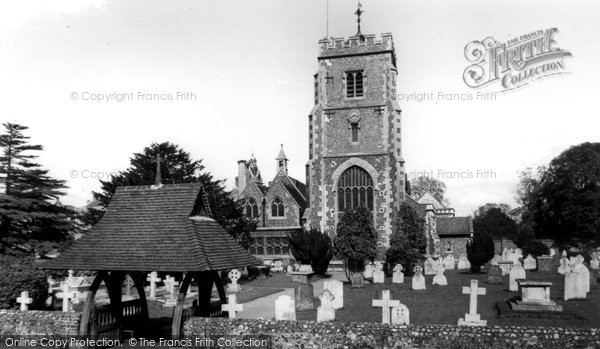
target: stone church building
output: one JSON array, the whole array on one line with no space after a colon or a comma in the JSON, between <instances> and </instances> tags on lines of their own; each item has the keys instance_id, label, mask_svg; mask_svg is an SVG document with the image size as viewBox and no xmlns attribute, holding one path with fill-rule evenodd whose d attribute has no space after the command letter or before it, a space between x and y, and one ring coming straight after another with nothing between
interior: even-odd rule
<instances>
[{"instance_id":1,"label":"stone church building","mask_svg":"<svg viewBox=\"0 0 600 349\"><path fill-rule=\"evenodd\" d=\"M306 167L306 184L288 176L287 171L288 161L282 148L276 159L278 171L274 179L266 186L263 182L256 159L238 161L238 175L234 192L236 198L245 200L245 211L248 216L257 218L260 222L252 252L263 259L283 258L289 251L286 237L288 232L306 225L316 227L333 237L341 213L347 208L365 206L372 212L374 226L378 233L378 245L382 248L388 247L394 217L403 202L408 202L425 222L425 230L431 254L464 253L464 247L473 230L470 217L454 217L454 211L427 194L420 198L412 198L409 193L402 150L402 136L401 109L397 101L396 81L397 75L397 62L392 35L387 33L379 35L358 35L348 38L332 38L319 41L318 71L314 76L314 105L308 117L309 145Z\"/></svg>"}]
</instances>

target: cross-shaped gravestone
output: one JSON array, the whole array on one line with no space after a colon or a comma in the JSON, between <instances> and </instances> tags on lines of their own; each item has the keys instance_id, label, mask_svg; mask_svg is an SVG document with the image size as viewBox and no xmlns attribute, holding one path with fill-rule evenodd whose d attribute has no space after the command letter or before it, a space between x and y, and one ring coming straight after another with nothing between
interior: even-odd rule
<instances>
[{"instance_id":1,"label":"cross-shaped gravestone","mask_svg":"<svg viewBox=\"0 0 600 349\"><path fill-rule=\"evenodd\" d=\"M459 319L458 324L460 326L485 326L488 322L485 320L481 320L479 314L477 314L477 295L486 295L486 288L478 288L478 280L471 280L471 284L470 287L462 287L462 294L469 294L470 298L469 313L465 314L464 318Z\"/></svg>"},{"instance_id":2,"label":"cross-shaped gravestone","mask_svg":"<svg viewBox=\"0 0 600 349\"><path fill-rule=\"evenodd\" d=\"M175 277L170 277L168 274L165 278L164 283L169 294L169 298L174 299L175 297L175 287L178 286L179 283L175 281Z\"/></svg>"},{"instance_id":3,"label":"cross-shaped gravestone","mask_svg":"<svg viewBox=\"0 0 600 349\"><path fill-rule=\"evenodd\" d=\"M335 320L335 310L333 306L333 302L336 297L334 295L329 289L325 288L319 297L321 303L317 310L317 322L323 322Z\"/></svg>"},{"instance_id":4,"label":"cross-shaped gravestone","mask_svg":"<svg viewBox=\"0 0 600 349\"><path fill-rule=\"evenodd\" d=\"M228 300L228 303L226 304L221 305L221 310L223 311L227 311L230 319L232 319L236 318L236 312L241 311L239 312L243 311L243 304L237 304L237 295L235 294L231 294L227 296Z\"/></svg>"},{"instance_id":5,"label":"cross-shaped gravestone","mask_svg":"<svg viewBox=\"0 0 600 349\"><path fill-rule=\"evenodd\" d=\"M69 312L71 309L71 299L76 297L76 292L69 292L69 287L66 282L62 287L62 291L56 294L57 299L62 299L63 302L62 309L63 312Z\"/></svg>"},{"instance_id":6,"label":"cross-shaped gravestone","mask_svg":"<svg viewBox=\"0 0 600 349\"><path fill-rule=\"evenodd\" d=\"M47 281L47 282L49 286L48 290L48 294L51 295L55 289L54 285L57 283L55 282L51 276L48 276Z\"/></svg>"},{"instance_id":7,"label":"cross-shaped gravestone","mask_svg":"<svg viewBox=\"0 0 600 349\"><path fill-rule=\"evenodd\" d=\"M228 286L228 290L226 290L230 293L236 293L240 291L240 287L238 283L237 283L241 276L241 272L237 269L233 269L228 273L228 277L231 281L231 282Z\"/></svg>"},{"instance_id":8,"label":"cross-shaped gravestone","mask_svg":"<svg viewBox=\"0 0 600 349\"><path fill-rule=\"evenodd\" d=\"M126 291L126 295L127 297L131 297L131 290L134 285L134 282L130 275L127 275L125 278L124 283Z\"/></svg>"},{"instance_id":9,"label":"cross-shaped gravestone","mask_svg":"<svg viewBox=\"0 0 600 349\"><path fill-rule=\"evenodd\" d=\"M390 324L390 308L401 305L399 300L390 300L390 290L382 290L382 299L376 299L372 300L372 307L382 307L382 324Z\"/></svg>"},{"instance_id":10,"label":"cross-shaped gravestone","mask_svg":"<svg viewBox=\"0 0 600 349\"><path fill-rule=\"evenodd\" d=\"M21 294L21 296L16 299L17 303L20 303L20 310L23 311L27 311L28 309L28 305L31 304L32 304L33 299L29 297L29 292L27 291L22 291Z\"/></svg>"},{"instance_id":11,"label":"cross-shaped gravestone","mask_svg":"<svg viewBox=\"0 0 600 349\"><path fill-rule=\"evenodd\" d=\"M155 299L156 297L156 284L161 281L161 279L157 277L157 272L151 272L147 278L147 282L148 280L150 283L150 292L149 299Z\"/></svg>"}]
</instances>

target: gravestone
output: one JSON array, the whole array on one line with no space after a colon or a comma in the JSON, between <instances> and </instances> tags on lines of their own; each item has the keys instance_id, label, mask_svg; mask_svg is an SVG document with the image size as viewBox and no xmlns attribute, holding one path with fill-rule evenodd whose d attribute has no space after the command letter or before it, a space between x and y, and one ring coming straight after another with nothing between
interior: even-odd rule
<instances>
[{"instance_id":1,"label":"gravestone","mask_svg":"<svg viewBox=\"0 0 600 349\"><path fill-rule=\"evenodd\" d=\"M590 264L590 268L593 269L597 270L600 269L600 257L598 252L594 252L591 257Z\"/></svg>"},{"instance_id":2,"label":"gravestone","mask_svg":"<svg viewBox=\"0 0 600 349\"><path fill-rule=\"evenodd\" d=\"M520 298L512 299L509 302L511 309L517 311L562 311L562 306L551 300L550 295L550 288L553 284L550 282L532 281L522 280L518 280L519 288L521 293Z\"/></svg>"},{"instance_id":3,"label":"gravestone","mask_svg":"<svg viewBox=\"0 0 600 349\"><path fill-rule=\"evenodd\" d=\"M69 290L69 286L65 283L63 286L62 291L56 294L57 299L62 299L62 310L63 312L67 312L71 311L71 299L75 297L76 297L76 292L70 292Z\"/></svg>"},{"instance_id":4,"label":"gravestone","mask_svg":"<svg viewBox=\"0 0 600 349\"><path fill-rule=\"evenodd\" d=\"M435 267L435 263L433 259L429 256L428 257L424 263L424 274L427 275L434 275L436 274Z\"/></svg>"},{"instance_id":5,"label":"gravestone","mask_svg":"<svg viewBox=\"0 0 600 349\"><path fill-rule=\"evenodd\" d=\"M238 283L239 278L240 279L241 275L240 271L237 269L233 269L229 271L228 276L231 282L227 287L227 292L230 293L237 293L241 291L241 287Z\"/></svg>"},{"instance_id":6,"label":"gravestone","mask_svg":"<svg viewBox=\"0 0 600 349\"><path fill-rule=\"evenodd\" d=\"M287 274L289 274L293 272L294 270L294 268L292 264L289 264L287 267Z\"/></svg>"},{"instance_id":7,"label":"gravestone","mask_svg":"<svg viewBox=\"0 0 600 349\"><path fill-rule=\"evenodd\" d=\"M501 270L499 265L494 265L492 264L488 270L487 283L492 284L501 284L502 282L502 270Z\"/></svg>"},{"instance_id":8,"label":"gravestone","mask_svg":"<svg viewBox=\"0 0 600 349\"><path fill-rule=\"evenodd\" d=\"M464 256L460 256L459 259L457 269L462 270L468 269L467 266L466 262L468 262L467 258Z\"/></svg>"},{"instance_id":9,"label":"gravestone","mask_svg":"<svg viewBox=\"0 0 600 349\"><path fill-rule=\"evenodd\" d=\"M404 273L402 272L403 268L401 264L397 264L394 266L393 273L393 277L392 282L395 284L402 284L404 280Z\"/></svg>"},{"instance_id":10,"label":"gravestone","mask_svg":"<svg viewBox=\"0 0 600 349\"><path fill-rule=\"evenodd\" d=\"M412 289L415 290L425 290L426 288L424 275L423 277L422 272L422 267L418 265L414 267L414 275L412 278Z\"/></svg>"},{"instance_id":11,"label":"gravestone","mask_svg":"<svg viewBox=\"0 0 600 349\"><path fill-rule=\"evenodd\" d=\"M286 295L282 295L277 298L275 302L275 319L279 320L296 321L295 306L294 301L290 297Z\"/></svg>"},{"instance_id":12,"label":"gravestone","mask_svg":"<svg viewBox=\"0 0 600 349\"><path fill-rule=\"evenodd\" d=\"M373 278L373 283L379 283L383 284L385 279L385 276L383 270L383 265L381 262L377 261L374 263Z\"/></svg>"},{"instance_id":13,"label":"gravestone","mask_svg":"<svg viewBox=\"0 0 600 349\"><path fill-rule=\"evenodd\" d=\"M502 261L512 261L514 265L514 250L505 248L503 253L502 256Z\"/></svg>"},{"instance_id":14,"label":"gravestone","mask_svg":"<svg viewBox=\"0 0 600 349\"><path fill-rule=\"evenodd\" d=\"M512 291L518 291L518 285L517 280L522 279L526 279L526 271L520 263L516 263L513 267L510 272L509 279L509 290Z\"/></svg>"},{"instance_id":15,"label":"gravestone","mask_svg":"<svg viewBox=\"0 0 600 349\"><path fill-rule=\"evenodd\" d=\"M399 306L400 302L397 300L392 300L390 297L390 290L382 290L381 299L376 299L372 300L372 307L382 307L382 324L389 324L391 319L390 310L391 307Z\"/></svg>"},{"instance_id":16,"label":"gravestone","mask_svg":"<svg viewBox=\"0 0 600 349\"><path fill-rule=\"evenodd\" d=\"M498 265L499 262L502 261L502 256L500 255L494 255L494 256L490 262L491 265Z\"/></svg>"},{"instance_id":17,"label":"gravestone","mask_svg":"<svg viewBox=\"0 0 600 349\"><path fill-rule=\"evenodd\" d=\"M124 281L125 291L125 296L127 299L131 299L132 297L131 291L134 286L134 282L130 275L129 274L125 277Z\"/></svg>"},{"instance_id":18,"label":"gravestone","mask_svg":"<svg viewBox=\"0 0 600 349\"><path fill-rule=\"evenodd\" d=\"M586 295L585 288L582 282L581 274L581 270L575 271L575 267L573 270L569 269L565 272L564 297L565 301L572 299L585 299Z\"/></svg>"},{"instance_id":19,"label":"gravestone","mask_svg":"<svg viewBox=\"0 0 600 349\"><path fill-rule=\"evenodd\" d=\"M17 297L16 302L20 304L20 310L23 311L27 311L28 309L29 304L32 304L33 300L33 299L29 297L29 292L27 291L22 291L20 297Z\"/></svg>"},{"instance_id":20,"label":"gravestone","mask_svg":"<svg viewBox=\"0 0 600 349\"><path fill-rule=\"evenodd\" d=\"M559 274L563 275L568 271L571 269L570 266L570 261L567 257L566 251L563 251L562 257L559 262L560 264L558 271Z\"/></svg>"},{"instance_id":21,"label":"gravestone","mask_svg":"<svg viewBox=\"0 0 600 349\"><path fill-rule=\"evenodd\" d=\"M549 251L549 255L550 257L554 257L557 253L557 249L555 248L551 248Z\"/></svg>"},{"instance_id":22,"label":"gravestone","mask_svg":"<svg viewBox=\"0 0 600 349\"><path fill-rule=\"evenodd\" d=\"M447 285L447 279L444 275L445 268L443 267L445 266L438 266L436 275L433 278L432 285L436 285L445 286Z\"/></svg>"},{"instance_id":23,"label":"gravestone","mask_svg":"<svg viewBox=\"0 0 600 349\"><path fill-rule=\"evenodd\" d=\"M514 262L512 261L499 261L498 264L502 271L502 275L505 276L505 275L509 275L512 268L513 268Z\"/></svg>"},{"instance_id":24,"label":"gravestone","mask_svg":"<svg viewBox=\"0 0 600 349\"><path fill-rule=\"evenodd\" d=\"M333 279L335 280L326 280L323 285L323 289L327 289L333 294L334 298L332 302L332 307L337 310L344 307L344 297L343 282Z\"/></svg>"},{"instance_id":25,"label":"gravestone","mask_svg":"<svg viewBox=\"0 0 600 349\"><path fill-rule=\"evenodd\" d=\"M450 270L454 270L455 268L455 260L453 255L451 254L450 254L445 257L443 262L444 266L445 269Z\"/></svg>"},{"instance_id":26,"label":"gravestone","mask_svg":"<svg viewBox=\"0 0 600 349\"><path fill-rule=\"evenodd\" d=\"M301 264L298 271L307 273L311 274L314 273L314 272L311 265L309 264Z\"/></svg>"},{"instance_id":27,"label":"gravestone","mask_svg":"<svg viewBox=\"0 0 600 349\"><path fill-rule=\"evenodd\" d=\"M166 289L169 294L165 302L164 306L167 307L172 307L176 305L177 299L175 293L175 289L179 284L179 282L176 282L175 277L170 277L168 274L165 278L164 283L166 287Z\"/></svg>"},{"instance_id":28,"label":"gravestone","mask_svg":"<svg viewBox=\"0 0 600 349\"><path fill-rule=\"evenodd\" d=\"M554 266L553 259L552 257L548 255L549 256L538 256L537 259L537 270L540 271L550 271L554 270Z\"/></svg>"},{"instance_id":29,"label":"gravestone","mask_svg":"<svg viewBox=\"0 0 600 349\"><path fill-rule=\"evenodd\" d=\"M458 326L487 326L487 320L481 320L480 316L477 312L477 295L486 295L486 288L478 288L478 280L471 280L471 283L470 287L462 287L462 294L469 294L470 296L469 313L466 313L464 318L460 318L458 321Z\"/></svg>"},{"instance_id":30,"label":"gravestone","mask_svg":"<svg viewBox=\"0 0 600 349\"><path fill-rule=\"evenodd\" d=\"M513 259L514 264L521 263L521 259L523 258L522 250L520 248L516 248L514 252L512 257Z\"/></svg>"},{"instance_id":31,"label":"gravestone","mask_svg":"<svg viewBox=\"0 0 600 349\"><path fill-rule=\"evenodd\" d=\"M271 271L276 272L283 272L283 262L280 260L276 260L275 262L274 260L274 264L271 268Z\"/></svg>"},{"instance_id":32,"label":"gravestone","mask_svg":"<svg viewBox=\"0 0 600 349\"><path fill-rule=\"evenodd\" d=\"M535 270L537 267L536 259L530 254L525 258L524 262L524 266L523 266L525 270Z\"/></svg>"},{"instance_id":33,"label":"gravestone","mask_svg":"<svg viewBox=\"0 0 600 349\"><path fill-rule=\"evenodd\" d=\"M372 261L365 266L364 274L364 278L366 279L370 279L373 278L374 264Z\"/></svg>"},{"instance_id":34,"label":"gravestone","mask_svg":"<svg viewBox=\"0 0 600 349\"><path fill-rule=\"evenodd\" d=\"M295 303L296 311L314 310L314 290L313 286L310 282L304 283L294 282L294 289Z\"/></svg>"},{"instance_id":35,"label":"gravestone","mask_svg":"<svg viewBox=\"0 0 600 349\"><path fill-rule=\"evenodd\" d=\"M573 268L576 273L581 280L580 282L583 286L583 291L584 291L586 295L590 292L590 274L589 269L585 266L584 262L585 260L583 256L579 254L576 258L576 262L574 268Z\"/></svg>"},{"instance_id":36,"label":"gravestone","mask_svg":"<svg viewBox=\"0 0 600 349\"><path fill-rule=\"evenodd\" d=\"M391 311L391 324L405 325L409 325L410 324L409 315L409 310L406 305L402 304L397 305L399 306L394 306Z\"/></svg>"},{"instance_id":37,"label":"gravestone","mask_svg":"<svg viewBox=\"0 0 600 349\"><path fill-rule=\"evenodd\" d=\"M335 310L333 306L333 302L335 298L332 292L325 288L319 297L321 303L317 310L317 322L324 322L331 321L335 320Z\"/></svg>"},{"instance_id":38,"label":"gravestone","mask_svg":"<svg viewBox=\"0 0 600 349\"><path fill-rule=\"evenodd\" d=\"M147 281L151 282L150 283L150 294L148 298L148 299L153 300L156 298L156 284L161 281L161 279L157 277L157 272L151 272L147 278Z\"/></svg>"},{"instance_id":39,"label":"gravestone","mask_svg":"<svg viewBox=\"0 0 600 349\"><path fill-rule=\"evenodd\" d=\"M227 311L228 312L228 316L231 320L236 318L236 314L239 310L239 312L243 311L243 304L238 304L237 301L237 295L235 294L230 294L226 296L228 300L226 304L222 304L221 306L221 310L223 311Z\"/></svg>"}]
</instances>

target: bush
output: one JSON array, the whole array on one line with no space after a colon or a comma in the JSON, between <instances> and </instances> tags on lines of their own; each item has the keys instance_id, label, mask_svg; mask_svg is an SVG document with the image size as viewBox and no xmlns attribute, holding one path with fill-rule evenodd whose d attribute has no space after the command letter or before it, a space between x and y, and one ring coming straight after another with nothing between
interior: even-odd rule
<instances>
[{"instance_id":1,"label":"bush","mask_svg":"<svg viewBox=\"0 0 600 349\"><path fill-rule=\"evenodd\" d=\"M514 238L513 241L517 247L523 249L524 246L529 242L535 239L535 235L533 230L530 226L526 224L523 224L519 226Z\"/></svg>"},{"instance_id":2,"label":"bush","mask_svg":"<svg viewBox=\"0 0 600 349\"><path fill-rule=\"evenodd\" d=\"M416 213L410 206L403 204L400 209L393 224L393 232L390 238L390 247L386 253L386 264L393 268L394 265L399 264L403 266L405 275L413 275L415 266L420 263L425 252L427 243L423 229L423 223L418 217Z\"/></svg>"},{"instance_id":3,"label":"bush","mask_svg":"<svg viewBox=\"0 0 600 349\"><path fill-rule=\"evenodd\" d=\"M466 248L467 252L467 257L471 265L471 273L477 273L481 270L481 266L483 265L493 258L494 254L494 244L493 240L491 236L485 233L476 233L471 240L467 244Z\"/></svg>"},{"instance_id":4,"label":"bush","mask_svg":"<svg viewBox=\"0 0 600 349\"><path fill-rule=\"evenodd\" d=\"M365 207L360 206L354 209L349 209L344 212L341 217L337 227L337 236L334 241L334 250L336 255L345 261L347 276L349 272L355 273L364 271L364 260L374 260L377 254L377 233L372 222L373 217L372 212Z\"/></svg>"},{"instance_id":5,"label":"bush","mask_svg":"<svg viewBox=\"0 0 600 349\"><path fill-rule=\"evenodd\" d=\"M39 268L34 258L27 257L0 256L0 309L13 309L19 306L15 299L20 296L22 291L29 291L29 296L34 300L29 309L42 309L47 297L48 285L46 280L46 276L43 270Z\"/></svg>"},{"instance_id":6,"label":"bush","mask_svg":"<svg viewBox=\"0 0 600 349\"><path fill-rule=\"evenodd\" d=\"M304 229L296 231L290 234L289 239L290 247L292 254L296 260L303 264L310 264L315 273L321 275L326 273L329 263L333 256L333 249L331 240L328 236L317 229L312 228L308 231Z\"/></svg>"},{"instance_id":7,"label":"bush","mask_svg":"<svg viewBox=\"0 0 600 349\"><path fill-rule=\"evenodd\" d=\"M541 255L548 255L549 253L549 249L547 245L538 240L532 240L528 242L522 247L523 252L523 256L527 257L530 253L533 257L537 257Z\"/></svg>"}]
</instances>

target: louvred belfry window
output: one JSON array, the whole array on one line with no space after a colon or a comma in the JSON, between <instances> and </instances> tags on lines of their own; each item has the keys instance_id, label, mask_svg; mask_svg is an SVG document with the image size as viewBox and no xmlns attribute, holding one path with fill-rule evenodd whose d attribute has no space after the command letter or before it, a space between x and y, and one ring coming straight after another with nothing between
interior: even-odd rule
<instances>
[{"instance_id":1,"label":"louvred belfry window","mask_svg":"<svg viewBox=\"0 0 600 349\"><path fill-rule=\"evenodd\" d=\"M363 71L359 70L360 71L352 71L346 72L346 93L347 97L351 98L358 97L363 97L363 82L364 78Z\"/></svg>"},{"instance_id":2,"label":"louvred belfry window","mask_svg":"<svg viewBox=\"0 0 600 349\"><path fill-rule=\"evenodd\" d=\"M340 177L338 181L338 212L341 213L347 209L352 209L363 205L373 212L373 181L370 175L362 168L358 166L352 166L345 171Z\"/></svg>"}]
</instances>

